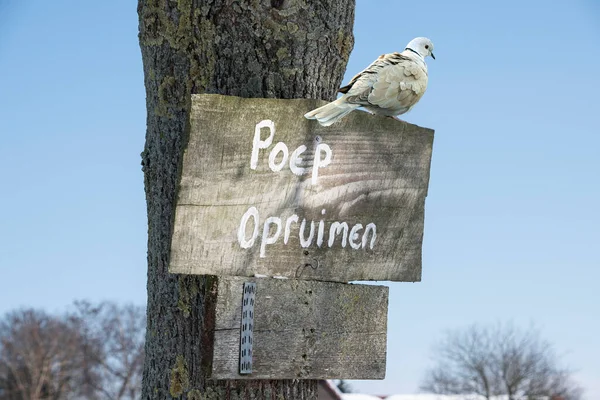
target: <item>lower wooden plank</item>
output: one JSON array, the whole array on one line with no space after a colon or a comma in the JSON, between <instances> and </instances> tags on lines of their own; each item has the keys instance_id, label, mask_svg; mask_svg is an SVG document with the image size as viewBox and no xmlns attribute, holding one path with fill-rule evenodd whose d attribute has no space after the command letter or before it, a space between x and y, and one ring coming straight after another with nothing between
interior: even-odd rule
<instances>
[{"instance_id":1,"label":"lower wooden plank","mask_svg":"<svg viewBox=\"0 0 600 400\"><path fill-rule=\"evenodd\" d=\"M218 277L216 298L213 355L211 369L213 379L379 379L385 378L388 290L385 286L345 284L341 283L260 278ZM257 282L254 321L253 362L252 375L239 375L239 355L242 291L244 282Z\"/></svg>"}]
</instances>

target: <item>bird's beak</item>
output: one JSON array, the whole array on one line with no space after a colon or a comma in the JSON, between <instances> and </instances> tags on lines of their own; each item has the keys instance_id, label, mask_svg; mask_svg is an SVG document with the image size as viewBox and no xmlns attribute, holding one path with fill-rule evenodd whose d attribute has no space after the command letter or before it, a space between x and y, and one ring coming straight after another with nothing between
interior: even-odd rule
<instances>
[{"instance_id":1,"label":"bird's beak","mask_svg":"<svg viewBox=\"0 0 600 400\"><path fill-rule=\"evenodd\" d=\"M431 53L431 57L435 60L435 57L433 53Z\"/></svg>"}]
</instances>

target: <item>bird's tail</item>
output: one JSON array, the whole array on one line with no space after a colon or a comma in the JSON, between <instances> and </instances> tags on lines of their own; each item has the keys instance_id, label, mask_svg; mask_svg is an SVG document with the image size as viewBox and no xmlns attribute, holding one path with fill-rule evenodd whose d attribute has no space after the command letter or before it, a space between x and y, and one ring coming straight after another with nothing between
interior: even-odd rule
<instances>
[{"instance_id":1,"label":"bird's tail","mask_svg":"<svg viewBox=\"0 0 600 400\"><path fill-rule=\"evenodd\" d=\"M316 119L322 126L329 126L336 122L358 107L360 105L348 104L342 96L341 98L309 112L304 115L305 118L310 119Z\"/></svg>"}]
</instances>

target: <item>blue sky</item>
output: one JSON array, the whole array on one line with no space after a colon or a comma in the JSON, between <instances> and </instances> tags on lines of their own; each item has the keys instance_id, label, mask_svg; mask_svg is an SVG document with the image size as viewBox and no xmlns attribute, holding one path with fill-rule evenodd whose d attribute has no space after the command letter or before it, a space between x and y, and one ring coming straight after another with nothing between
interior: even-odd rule
<instances>
[{"instance_id":1,"label":"blue sky","mask_svg":"<svg viewBox=\"0 0 600 400\"><path fill-rule=\"evenodd\" d=\"M600 399L600 295L599 211L600 189L600 100L600 4L596 1L531 1L475 2L358 0L356 15L355 44L344 82L382 53L399 51L415 36L429 36L435 44L436 61L429 59L429 87L422 101L403 119L436 130L425 226L423 280L419 283L390 283L387 380L353 382L354 389L374 393L404 393L416 391L429 360L430 348L445 330L479 322L511 321L523 327L535 322L587 390L587 400ZM21 306L42 307L50 311L61 311L76 298L146 303L146 218L140 158L145 132L145 96L137 30L136 1L115 0L98 2L0 0L0 313Z\"/></svg>"}]
</instances>

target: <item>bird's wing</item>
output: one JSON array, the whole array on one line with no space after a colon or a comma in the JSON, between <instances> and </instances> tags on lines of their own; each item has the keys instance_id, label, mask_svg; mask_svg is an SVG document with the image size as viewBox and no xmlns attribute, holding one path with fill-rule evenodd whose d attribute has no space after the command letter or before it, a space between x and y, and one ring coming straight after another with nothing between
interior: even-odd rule
<instances>
[{"instance_id":1,"label":"bird's wing","mask_svg":"<svg viewBox=\"0 0 600 400\"><path fill-rule=\"evenodd\" d=\"M427 71L419 64L410 58L399 53L392 53L381 56L353 78L348 85L339 90L346 95L346 102L353 104L358 104L366 106L374 106L384 109L404 109L412 107L424 94L427 84Z\"/></svg>"},{"instance_id":2,"label":"bird's wing","mask_svg":"<svg viewBox=\"0 0 600 400\"><path fill-rule=\"evenodd\" d=\"M374 78L373 74L376 74L380 69L389 64L387 58L392 54L383 54L374 61L366 68L362 71L355 75L351 80L349 84L339 89L338 92L345 94L359 81L362 83L367 83ZM400 54L398 53L391 53L394 54Z\"/></svg>"}]
</instances>

